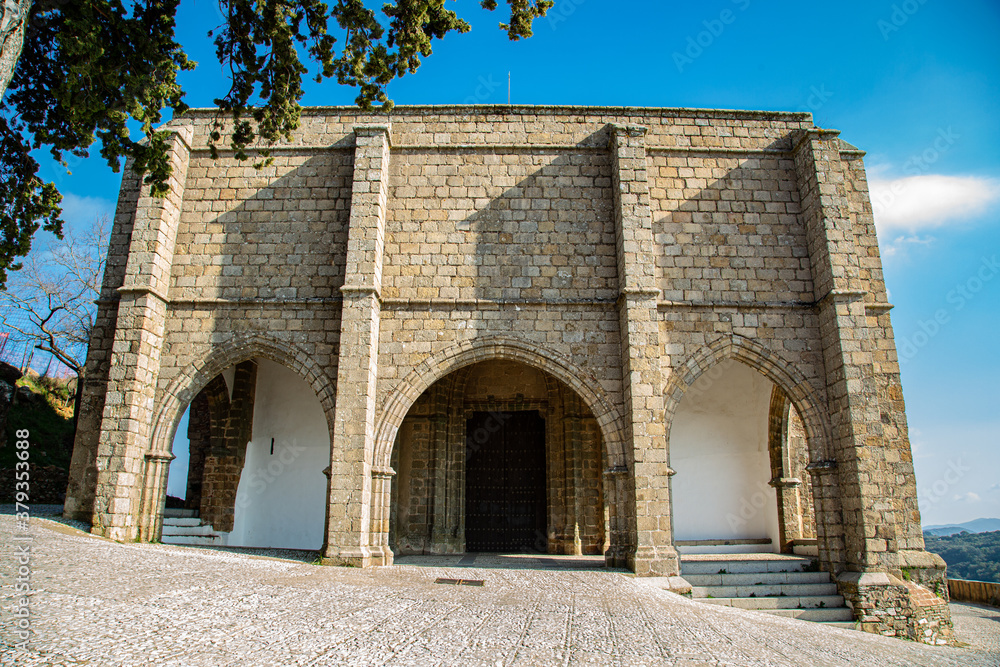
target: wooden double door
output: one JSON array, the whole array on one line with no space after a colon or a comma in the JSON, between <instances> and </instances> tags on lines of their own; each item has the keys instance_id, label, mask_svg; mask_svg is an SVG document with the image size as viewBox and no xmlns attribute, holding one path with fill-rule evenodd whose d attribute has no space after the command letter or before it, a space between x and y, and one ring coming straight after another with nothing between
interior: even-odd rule
<instances>
[{"instance_id":1,"label":"wooden double door","mask_svg":"<svg viewBox=\"0 0 1000 667\"><path fill-rule=\"evenodd\" d=\"M474 412L467 423L465 518L466 552L547 553L545 423L538 411L509 411L505 412Z\"/></svg>"}]
</instances>

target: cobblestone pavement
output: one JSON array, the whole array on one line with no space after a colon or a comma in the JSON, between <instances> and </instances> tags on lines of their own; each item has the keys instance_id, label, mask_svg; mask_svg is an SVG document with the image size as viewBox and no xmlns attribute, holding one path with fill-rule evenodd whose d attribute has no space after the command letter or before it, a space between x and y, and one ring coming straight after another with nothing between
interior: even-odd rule
<instances>
[{"instance_id":1,"label":"cobblestone pavement","mask_svg":"<svg viewBox=\"0 0 1000 667\"><path fill-rule=\"evenodd\" d=\"M991 658L993 662L987 664L1000 665L1000 609L983 605L966 603L951 603L951 610L957 638L986 657Z\"/></svg>"},{"instance_id":2,"label":"cobblestone pavement","mask_svg":"<svg viewBox=\"0 0 1000 667\"><path fill-rule=\"evenodd\" d=\"M366 570L314 566L308 563L202 549L149 544L120 544L84 535L67 526L43 519L32 519L33 638L28 653L15 649L11 625L13 516L0 516L4 548L0 571L3 622L0 644L4 665L602 665L936 666L996 664L985 654L968 649L934 647L694 602L641 584L622 573L563 567L545 570L522 568L440 567L432 562ZM485 580L482 587L434 584L437 577Z\"/></svg>"}]
</instances>

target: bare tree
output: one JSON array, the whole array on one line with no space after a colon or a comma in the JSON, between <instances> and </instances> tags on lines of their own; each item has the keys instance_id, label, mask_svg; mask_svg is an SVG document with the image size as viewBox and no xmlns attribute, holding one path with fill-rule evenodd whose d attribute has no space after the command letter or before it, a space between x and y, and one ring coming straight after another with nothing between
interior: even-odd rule
<instances>
[{"instance_id":1,"label":"bare tree","mask_svg":"<svg viewBox=\"0 0 1000 667\"><path fill-rule=\"evenodd\" d=\"M110 225L108 216L95 219L91 227L83 233L67 232L62 240L54 243L47 251L30 255L22 270L12 274L5 291L0 291L0 323L8 330L33 343L36 349L47 352L74 372L78 378L78 388L83 378L88 343L96 312L95 301L99 295L105 267Z\"/></svg>"}]
</instances>

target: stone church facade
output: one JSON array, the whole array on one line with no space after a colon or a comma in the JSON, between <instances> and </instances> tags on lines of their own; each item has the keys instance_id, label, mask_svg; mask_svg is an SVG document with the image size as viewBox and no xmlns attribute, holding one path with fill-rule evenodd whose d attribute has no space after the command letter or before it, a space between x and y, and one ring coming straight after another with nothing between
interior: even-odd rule
<instances>
[{"instance_id":1,"label":"stone church facade","mask_svg":"<svg viewBox=\"0 0 1000 667\"><path fill-rule=\"evenodd\" d=\"M320 424L319 460L287 459L315 489L316 544L328 564L390 565L394 554L502 551L605 555L606 562L653 578L679 575L679 553L725 544L815 555L871 631L921 614L903 577L935 588L944 580L943 561L924 550L897 358L861 152L813 122L810 114L672 109L553 107L399 107L387 116L345 108L306 109L296 138L272 150L273 163L259 169L225 154L213 161L206 147L213 111L198 109L171 123L169 196L156 200L128 169L124 177L91 346L65 515L92 522L94 533L118 540L159 540L176 428L188 409L189 458L185 502L220 533L236 530L251 457L274 456L283 431L306 419L293 405L274 409L286 426L268 426L254 415L286 394L262 379L283 371L303 382ZM291 486L280 493L292 513L303 511Z\"/></svg>"}]
</instances>

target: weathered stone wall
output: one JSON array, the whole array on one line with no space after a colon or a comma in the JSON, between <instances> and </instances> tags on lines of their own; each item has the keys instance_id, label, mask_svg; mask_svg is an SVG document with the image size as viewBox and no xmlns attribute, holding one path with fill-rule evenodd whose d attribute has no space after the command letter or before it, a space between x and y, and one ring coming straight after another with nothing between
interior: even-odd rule
<instances>
[{"instance_id":1,"label":"weathered stone wall","mask_svg":"<svg viewBox=\"0 0 1000 667\"><path fill-rule=\"evenodd\" d=\"M39 466L33 463L29 463L30 499L31 504L64 504L68 480L68 475L66 470L57 466ZM18 471L13 468L0 469L0 483L3 489L0 493L0 503L15 503L17 496L17 488L16 484Z\"/></svg>"},{"instance_id":2,"label":"weathered stone wall","mask_svg":"<svg viewBox=\"0 0 1000 667\"><path fill-rule=\"evenodd\" d=\"M796 490L797 499L799 506L799 515L801 522L801 539L816 539L815 517L811 476L808 469L811 460L805 433L801 419L793 407L789 411L787 433L789 457L792 477L800 480L800 484Z\"/></svg>"},{"instance_id":3,"label":"weathered stone wall","mask_svg":"<svg viewBox=\"0 0 1000 667\"><path fill-rule=\"evenodd\" d=\"M66 514L93 518L95 531L117 539L156 537L172 434L185 405L223 369L251 358L268 358L295 370L313 387L327 416L332 442L325 556L333 563L391 563L393 445L400 431L418 443L425 428L403 424L423 393L442 378L478 362L500 359L531 365L565 386L593 418L581 420L579 432L600 435L608 563L631 566L640 575L672 575L679 569L671 528L669 432L683 393L716 363L733 358L761 372L782 391L802 422L820 562L828 571L902 575L902 567L937 570L923 548L896 356L860 150L813 126L809 114L664 109L541 107L398 107L390 114L365 114L355 109L307 109L293 139L273 149L274 164L258 171L227 156L212 162L205 147L214 113L195 110L172 122L170 196L155 201L132 175L123 184L88 369Z\"/></svg>"},{"instance_id":4,"label":"weathered stone wall","mask_svg":"<svg viewBox=\"0 0 1000 667\"><path fill-rule=\"evenodd\" d=\"M184 500L186 509L200 510L205 462L211 443L211 421L209 403L205 390L202 390L190 404L187 434L188 442L188 472Z\"/></svg>"}]
</instances>

